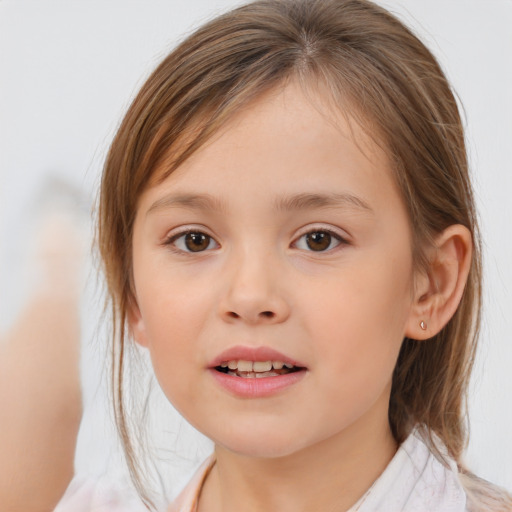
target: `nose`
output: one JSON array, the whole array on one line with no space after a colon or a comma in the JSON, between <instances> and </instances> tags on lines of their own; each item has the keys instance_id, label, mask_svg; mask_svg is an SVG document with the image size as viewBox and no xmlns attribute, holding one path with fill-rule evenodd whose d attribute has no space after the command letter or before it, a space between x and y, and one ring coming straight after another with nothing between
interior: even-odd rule
<instances>
[{"instance_id":1,"label":"nose","mask_svg":"<svg viewBox=\"0 0 512 512\"><path fill-rule=\"evenodd\" d=\"M253 325L262 324L274 324L283 322L290 316L290 306L280 285L283 281L279 277L279 271L276 261L266 255L259 254L246 254L229 263L230 271L225 282L226 288L220 303L220 313L224 320L230 323L242 322Z\"/></svg>"}]
</instances>

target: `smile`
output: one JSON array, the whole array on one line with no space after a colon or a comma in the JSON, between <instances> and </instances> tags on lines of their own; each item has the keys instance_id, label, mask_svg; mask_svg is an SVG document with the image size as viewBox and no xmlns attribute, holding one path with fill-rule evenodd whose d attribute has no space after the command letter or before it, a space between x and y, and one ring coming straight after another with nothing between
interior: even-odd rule
<instances>
[{"instance_id":1,"label":"smile","mask_svg":"<svg viewBox=\"0 0 512 512\"><path fill-rule=\"evenodd\" d=\"M259 361L237 360L229 360L231 361L226 361L215 367L216 371L232 376L244 378L258 378L279 377L279 376L295 372L300 370L300 368L291 364L280 361Z\"/></svg>"},{"instance_id":2,"label":"smile","mask_svg":"<svg viewBox=\"0 0 512 512\"><path fill-rule=\"evenodd\" d=\"M237 346L227 349L210 362L207 369L209 373L220 388L238 398L250 399L277 396L285 392L291 387L300 382L309 372L304 364L268 346L253 347L245 346Z\"/></svg>"}]
</instances>

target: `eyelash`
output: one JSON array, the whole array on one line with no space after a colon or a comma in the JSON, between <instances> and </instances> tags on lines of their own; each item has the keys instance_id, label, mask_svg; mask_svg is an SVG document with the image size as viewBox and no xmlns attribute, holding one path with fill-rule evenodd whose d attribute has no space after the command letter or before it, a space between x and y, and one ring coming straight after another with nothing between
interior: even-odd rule
<instances>
[{"instance_id":1,"label":"eyelash","mask_svg":"<svg viewBox=\"0 0 512 512\"><path fill-rule=\"evenodd\" d=\"M164 245L168 246L172 251L181 254L196 254L206 252L212 241L218 245L214 238L200 230L196 229L187 229L187 230L174 234L164 241ZM205 235L209 240L208 246L204 250L196 251L192 251L181 249L175 246L175 242L181 238L185 237L190 234ZM332 237L329 245L329 247L334 239L338 243L329 249L318 251L303 249L309 252L318 253L322 253L329 252L341 245L348 245L349 242L338 233L328 228L316 228L303 233L296 239L295 244L305 236L317 233L325 233Z\"/></svg>"},{"instance_id":2,"label":"eyelash","mask_svg":"<svg viewBox=\"0 0 512 512\"><path fill-rule=\"evenodd\" d=\"M309 235L321 233L327 234L332 238L329 242L329 248L324 250L317 251L307 248L302 249L312 253L326 253L330 252L334 250L342 244L347 245L348 241L339 234L333 230L326 228L315 228L303 233L294 241L294 245L298 244L300 240L305 239ZM331 248L332 242L336 242L335 245ZM303 244L308 244L305 240Z\"/></svg>"},{"instance_id":3,"label":"eyelash","mask_svg":"<svg viewBox=\"0 0 512 512\"><path fill-rule=\"evenodd\" d=\"M176 241L190 234L204 235L210 239L210 242L215 240L214 238L200 230L196 229L188 229L173 235L167 239L164 243L164 245L168 246L172 251L181 254L193 254L202 252L206 251L190 251L177 248L174 244ZM210 245L209 242L207 249Z\"/></svg>"}]
</instances>

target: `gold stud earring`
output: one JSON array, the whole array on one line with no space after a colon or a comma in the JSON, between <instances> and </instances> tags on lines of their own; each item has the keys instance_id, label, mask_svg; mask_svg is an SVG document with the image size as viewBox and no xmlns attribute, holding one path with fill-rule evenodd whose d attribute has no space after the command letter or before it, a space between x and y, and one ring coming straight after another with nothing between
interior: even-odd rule
<instances>
[{"instance_id":1,"label":"gold stud earring","mask_svg":"<svg viewBox=\"0 0 512 512\"><path fill-rule=\"evenodd\" d=\"M427 326L426 322L422 320L419 325L422 330L427 330Z\"/></svg>"}]
</instances>

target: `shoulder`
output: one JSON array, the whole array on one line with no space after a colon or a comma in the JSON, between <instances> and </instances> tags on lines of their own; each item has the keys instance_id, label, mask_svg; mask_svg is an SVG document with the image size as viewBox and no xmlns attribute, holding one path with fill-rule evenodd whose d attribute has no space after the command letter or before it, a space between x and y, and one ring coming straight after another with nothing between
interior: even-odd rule
<instances>
[{"instance_id":1,"label":"shoulder","mask_svg":"<svg viewBox=\"0 0 512 512\"><path fill-rule=\"evenodd\" d=\"M114 481L108 478L101 478L89 476L75 476L54 511L57 512L147 512L139 497L127 482L118 480Z\"/></svg>"},{"instance_id":2,"label":"shoulder","mask_svg":"<svg viewBox=\"0 0 512 512\"><path fill-rule=\"evenodd\" d=\"M465 498L465 512L512 512L512 497L506 490L483 479L477 476L465 468L463 464L458 463L450 457L444 444L438 436L433 433L427 435L426 430L421 428L416 428L413 434L431 453L432 459L440 468L443 468L448 478L455 480L463 493Z\"/></svg>"},{"instance_id":3,"label":"shoulder","mask_svg":"<svg viewBox=\"0 0 512 512\"><path fill-rule=\"evenodd\" d=\"M409 512L424 512L428 511L445 512L467 512L467 497L459 479L457 467L454 461L449 458L438 459L433 448L427 441L421 428L415 428L399 447L395 455L383 472L353 509L362 512L398 511Z\"/></svg>"},{"instance_id":4,"label":"shoulder","mask_svg":"<svg viewBox=\"0 0 512 512\"><path fill-rule=\"evenodd\" d=\"M62 498L53 512L147 512L146 508L129 482L121 478L81 476L75 476ZM173 503L168 507L168 512L195 512L198 497L204 481L216 461L212 454L201 465L192 478Z\"/></svg>"},{"instance_id":5,"label":"shoulder","mask_svg":"<svg viewBox=\"0 0 512 512\"><path fill-rule=\"evenodd\" d=\"M199 496L205 480L215 463L215 456L212 454L203 462L189 482L170 506L167 512L195 512Z\"/></svg>"},{"instance_id":6,"label":"shoulder","mask_svg":"<svg viewBox=\"0 0 512 512\"><path fill-rule=\"evenodd\" d=\"M468 471L464 470L459 473L459 478L467 497L467 512L512 512L512 496L505 490L479 477Z\"/></svg>"}]
</instances>

